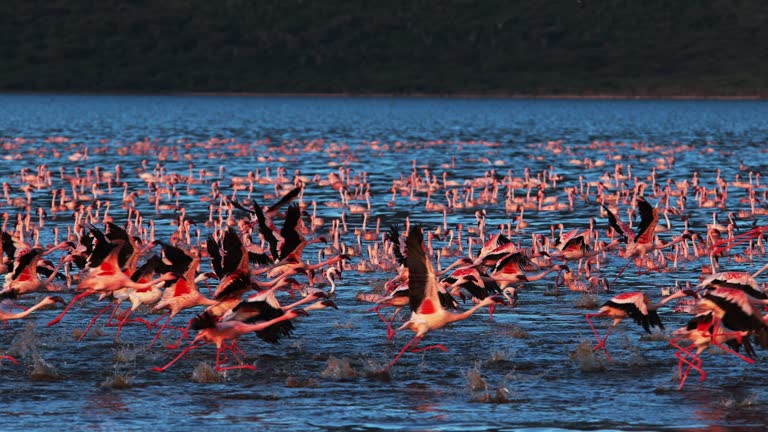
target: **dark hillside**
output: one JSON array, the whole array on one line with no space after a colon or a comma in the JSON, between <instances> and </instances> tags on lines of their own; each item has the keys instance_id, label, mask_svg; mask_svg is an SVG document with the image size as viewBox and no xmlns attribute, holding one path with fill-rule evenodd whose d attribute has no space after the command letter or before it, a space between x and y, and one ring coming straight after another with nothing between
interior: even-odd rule
<instances>
[{"instance_id":1,"label":"dark hillside","mask_svg":"<svg viewBox=\"0 0 768 432\"><path fill-rule=\"evenodd\" d=\"M350 1L268 0L100 0L96 1L28 0L6 3L0 30L0 91L256 92L349 93L614 94L650 96L698 95L707 96L768 95L768 2L757 0L571 0L565 1L433 0Z\"/></svg>"}]
</instances>

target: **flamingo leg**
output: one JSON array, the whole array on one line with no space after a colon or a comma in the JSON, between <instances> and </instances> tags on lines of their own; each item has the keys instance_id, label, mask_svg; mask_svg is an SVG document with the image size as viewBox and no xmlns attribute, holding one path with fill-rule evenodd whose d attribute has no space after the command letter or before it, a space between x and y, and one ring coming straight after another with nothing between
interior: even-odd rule
<instances>
[{"instance_id":1,"label":"flamingo leg","mask_svg":"<svg viewBox=\"0 0 768 432\"><path fill-rule=\"evenodd\" d=\"M119 309L119 303L115 303L115 307L112 312L105 325L109 327L117 325L118 324L113 323L113 319L114 319L116 315L118 315L118 319L120 319L120 317L117 313Z\"/></svg>"},{"instance_id":2,"label":"flamingo leg","mask_svg":"<svg viewBox=\"0 0 768 432\"><path fill-rule=\"evenodd\" d=\"M247 354L241 349L240 350L239 346L236 341L235 339L231 344L230 349L233 353L234 354L240 354L243 358L247 358Z\"/></svg>"},{"instance_id":3,"label":"flamingo leg","mask_svg":"<svg viewBox=\"0 0 768 432\"><path fill-rule=\"evenodd\" d=\"M256 367L254 365L242 364L224 367L220 365L220 354L226 349L230 349L237 361L241 361L237 357L235 350L230 346L225 344L217 349L216 364L215 369L220 372L230 370L239 369L243 369L256 370Z\"/></svg>"},{"instance_id":4,"label":"flamingo leg","mask_svg":"<svg viewBox=\"0 0 768 432\"><path fill-rule=\"evenodd\" d=\"M124 313L122 318L117 327L118 327L115 337L115 340L118 340L122 329L125 324L128 320L133 311L133 309L128 309L127 313Z\"/></svg>"},{"instance_id":5,"label":"flamingo leg","mask_svg":"<svg viewBox=\"0 0 768 432\"><path fill-rule=\"evenodd\" d=\"M728 353L732 354L736 356L744 361L749 364L754 364L755 360L741 354L726 346L722 344L718 344L714 344L724 351ZM740 340L741 334L739 333L733 332L731 333L723 333L724 336L737 335Z\"/></svg>"},{"instance_id":6,"label":"flamingo leg","mask_svg":"<svg viewBox=\"0 0 768 432\"><path fill-rule=\"evenodd\" d=\"M620 270L617 274L612 282L611 282L609 286L613 286L616 281L620 276L626 269L632 261L631 257L630 259L629 257L626 263Z\"/></svg>"},{"instance_id":7,"label":"flamingo leg","mask_svg":"<svg viewBox=\"0 0 768 432\"><path fill-rule=\"evenodd\" d=\"M495 310L496 306L496 304L490 304L488 309L489 313L489 317L490 321L493 321L493 314Z\"/></svg>"},{"instance_id":8,"label":"flamingo leg","mask_svg":"<svg viewBox=\"0 0 768 432\"><path fill-rule=\"evenodd\" d=\"M379 310L381 306L377 306L373 308L368 311L375 311L381 321L385 323L387 327L387 336L388 342L390 342L391 343L395 333L391 323L382 316ZM393 322L394 320L394 315L392 320Z\"/></svg>"},{"instance_id":9,"label":"flamingo leg","mask_svg":"<svg viewBox=\"0 0 768 432\"><path fill-rule=\"evenodd\" d=\"M606 354L608 361L612 361L612 360L605 344L609 334L613 327L613 326L610 327L604 338L601 338L598 333L591 320L592 317L607 316L603 313L598 313L596 314L586 314L585 317L589 324L598 343L593 349L593 351L597 351L598 349L603 348Z\"/></svg>"},{"instance_id":10,"label":"flamingo leg","mask_svg":"<svg viewBox=\"0 0 768 432\"><path fill-rule=\"evenodd\" d=\"M157 340L158 339L160 335L166 327L173 316L169 313L166 320L154 337L147 348L149 350Z\"/></svg>"},{"instance_id":11,"label":"flamingo leg","mask_svg":"<svg viewBox=\"0 0 768 432\"><path fill-rule=\"evenodd\" d=\"M676 352L675 355L679 360L678 367L678 371L680 383L677 390L681 390L685 383L690 373L691 369L698 371L701 376L700 380L703 381L706 379L706 373L701 366L702 365L702 361L698 354L693 354L692 358L688 359L687 357L691 354L691 350L696 346L692 344L692 346ZM683 366L684 362L687 366L683 373Z\"/></svg>"},{"instance_id":12,"label":"flamingo leg","mask_svg":"<svg viewBox=\"0 0 768 432\"><path fill-rule=\"evenodd\" d=\"M1 357L0 355L0 361L5 360L11 361L13 363L18 365L19 363L14 357L6 355L2 355Z\"/></svg>"},{"instance_id":13,"label":"flamingo leg","mask_svg":"<svg viewBox=\"0 0 768 432\"><path fill-rule=\"evenodd\" d=\"M174 344L164 346L168 349L176 349L181 343L184 339L188 337L188 331L190 328L192 324L193 320L191 318L185 328L178 329L182 334L179 338Z\"/></svg>"},{"instance_id":14,"label":"flamingo leg","mask_svg":"<svg viewBox=\"0 0 768 432\"><path fill-rule=\"evenodd\" d=\"M411 349L411 352L416 353L417 353L433 349L439 349L443 351L444 352L448 352L448 350L444 345L440 344L437 344L429 346L425 347L416 349L414 345Z\"/></svg>"},{"instance_id":15,"label":"flamingo leg","mask_svg":"<svg viewBox=\"0 0 768 432\"><path fill-rule=\"evenodd\" d=\"M82 341L88 332L91 327L93 326L100 316L101 316L110 308L116 305L112 304L114 303L110 303L104 308L95 315L89 323L81 335L78 339L78 341Z\"/></svg>"},{"instance_id":16,"label":"flamingo leg","mask_svg":"<svg viewBox=\"0 0 768 432\"><path fill-rule=\"evenodd\" d=\"M416 336L413 337L401 350L385 369L386 370L387 370L393 366L396 362L407 350L413 346L414 348L420 342L421 338L422 337Z\"/></svg>"},{"instance_id":17,"label":"flamingo leg","mask_svg":"<svg viewBox=\"0 0 768 432\"><path fill-rule=\"evenodd\" d=\"M66 314L73 305L78 301L94 293L93 291L85 291L75 296L72 300L58 316L47 324L48 327L58 324Z\"/></svg>"},{"instance_id":18,"label":"flamingo leg","mask_svg":"<svg viewBox=\"0 0 768 432\"><path fill-rule=\"evenodd\" d=\"M152 322L151 324L152 326L153 327L157 326L157 323L164 318L167 318L167 315L170 313L165 313L167 314L163 314L159 317L153 321Z\"/></svg>"},{"instance_id":19,"label":"flamingo leg","mask_svg":"<svg viewBox=\"0 0 768 432\"><path fill-rule=\"evenodd\" d=\"M693 348L698 348L696 344L692 343L686 347L682 347L676 342L681 338L674 338L670 340L670 344L679 350L674 354L678 360L678 373L680 384L677 390L681 390L692 368L701 374L700 381L704 381L706 378L706 373L702 367L703 362L698 352L692 354ZM685 371L683 371L683 364L687 365ZM690 359L688 357L692 355Z\"/></svg>"},{"instance_id":20,"label":"flamingo leg","mask_svg":"<svg viewBox=\"0 0 768 432\"><path fill-rule=\"evenodd\" d=\"M200 346L200 345L191 344L186 348L173 359L169 363L162 367L153 367L152 370L156 372L163 372L173 364L185 355L190 351Z\"/></svg>"}]
</instances>

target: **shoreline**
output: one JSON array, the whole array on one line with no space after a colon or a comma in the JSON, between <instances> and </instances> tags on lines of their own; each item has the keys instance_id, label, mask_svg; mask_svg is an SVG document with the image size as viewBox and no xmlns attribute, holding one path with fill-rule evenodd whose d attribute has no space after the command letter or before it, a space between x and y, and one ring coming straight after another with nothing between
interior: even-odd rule
<instances>
[{"instance_id":1,"label":"shoreline","mask_svg":"<svg viewBox=\"0 0 768 432\"><path fill-rule=\"evenodd\" d=\"M481 93L443 93L439 94L425 93L331 93L255 92L196 92L182 91L152 92L130 91L0 91L0 95L45 95L98 96L172 96L235 97L264 97L331 98L371 98L438 99L502 99L517 100L534 99L555 100L559 99L570 100L690 100L756 101L768 100L768 96L756 95L645 95L619 94L533 94Z\"/></svg>"}]
</instances>

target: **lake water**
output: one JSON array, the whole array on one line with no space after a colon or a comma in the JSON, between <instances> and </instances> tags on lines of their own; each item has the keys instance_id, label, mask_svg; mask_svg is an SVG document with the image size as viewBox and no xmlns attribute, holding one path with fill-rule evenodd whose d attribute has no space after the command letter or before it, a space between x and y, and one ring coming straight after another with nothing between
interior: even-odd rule
<instances>
[{"instance_id":1,"label":"lake water","mask_svg":"<svg viewBox=\"0 0 768 432\"><path fill-rule=\"evenodd\" d=\"M158 346L145 350L152 334L140 325L127 326L116 345L113 328L98 327L80 343L73 337L104 304L92 298L74 308L58 326L45 326L58 312L42 310L25 321L12 321L0 333L0 347L22 360L18 366L2 362L0 404L4 429L62 428L115 430L223 427L232 430L368 430L649 429L736 427L765 428L768 405L768 371L763 350L754 366L712 350L702 354L708 378L702 383L693 372L682 391L677 391L675 352L663 337L643 338L642 329L626 319L608 340L614 361L579 355L579 348L594 342L577 292L551 297L555 275L523 287L517 307L497 309L492 321L484 311L462 322L429 334L423 343L442 343L450 350L405 354L387 377L372 372L392 359L411 335L401 331L392 345L370 304L357 302L355 294L371 292L395 273L349 271L338 285L336 301L340 310L318 310L297 322L294 336L273 347L254 337L242 337L241 346L259 370L226 372L217 383L192 373L202 363L213 364L215 347L196 349L162 375L149 369L167 362L177 353ZM556 187L545 192L566 204L564 189L599 180L619 162L636 177L647 179L655 167L658 184L689 179L696 173L703 186L714 189L717 172L728 181L767 171L768 103L760 101L540 100L420 98L4 95L0 97L0 181L9 183L11 198L24 198L20 170L45 164L55 175L53 186L32 191L33 208L50 206L51 189L71 188L58 174L75 175L75 168L113 172L119 163L129 191L148 190L140 174L162 168L165 173L204 175L193 196L182 193L179 199L204 239L209 233L207 196L212 181L220 180L223 194L232 194L230 178L254 171L274 177L279 166L313 180L348 166L355 177L366 175L372 197L368 229L379 219L383 228L409 218L432 230L443 224L443 213L425 211L426 194L398 196L391 206L393 181L409 176L413 165L462 184L493 169L501 176L523 177L525 167L533 177L547 169L562 177ZM587 230L591 217L604 237L608 224L593 196L575 203L573 210L525 211L527 226L512 239L530 248L532 233L549 235L552 224ZM639 274L632 264L613 286L615 292L643 290L656 302L663 287L697 282L706 259L679 262L677 270ZM699 208L692 196L686 206L690 228L703 234L714 210L722 216L751 209L745 188L730 187L726 209ZM502 202L449 210L447 225L476 226L475 212L485 208L488 231L515 219ZM310 180L302 200L318 202L317 215L327 222L318 232L325 233L343 209L322 205L340 195L329 187ZM176 228L171 223L179 213L159 210L140 196L136 206L156 223L157 237L167 239ZM121 207L123 188L117 184L110 195L102 183L99 200L111 203L110 215L121 225L128 215ZM40 233L43 244L52 242L52 227L72 225L72 211L50 215ZM354 230L361 227L362 216L346 211L346 244L356 245ZM689 315L660 311L668 332L685 324ZM626 262L612 253L600 269L611 280ZM263 204L272 202L273 186L257 184L252 196ZM753 263L721 262L729 270L754 270L766 262L758 255ZM684 230L680 217L671 217L672 232L659 234L665 241ZM741 227L765 223L765 216L738 220ZM2 210L14 219L20 211L2 200ZM181 324L199 310L183 312L174 322ZM316 261L317 249L308 247L304 257ZM444 190L431 199L445 204ZM600 304L614 294L598 294ZM761 201L766 187L755 186Z\"/></svg>"}]
</instances>

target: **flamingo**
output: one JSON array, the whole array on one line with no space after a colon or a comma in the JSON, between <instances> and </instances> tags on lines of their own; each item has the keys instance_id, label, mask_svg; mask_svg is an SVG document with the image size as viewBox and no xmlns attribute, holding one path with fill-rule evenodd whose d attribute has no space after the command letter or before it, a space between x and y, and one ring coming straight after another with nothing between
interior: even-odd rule
<instances>
[{"instance_id":1,"label":"flamingo","mask_svg":"<svg viewBox=\"0 0 768 432\"><path fill-rule=\"evenodd\" d=\"M235 343L236 339L247 333L267 330L272 326L288 320L292 320L298 316L306 316L307 312L302 309L294 309L268 321L251 324L238 321L219 321L211 320L207 323L200 322L197 324L203 327L189 346L163 367L155 367L151 370L158 372L163 372L190 351L206 343L214 343L217 349L215 369L220 372L235 369L243 369L256 370L254 365L242 364L242 360L238 356L238 352L242 353ZM240 365L221 367L221 354L226 349L230 350ZM226 341L233 341L227 345Z\"/></svg>"},{"instance_id":2,"label":"flamingo","mask_svg":"<svg viewBox=\"0 0 768 432\"><path fill-rule=\"evenodd\" d=\"M541 279L550 273L567 269L568 267L562 264L554 265L538 274L532 275L526 275L524 270L528 267L534 266L533 262L526 256L524 252L515 252L498 261L491 271L490 275L498 284L501 290L503 290L513 284L536 281Z\"/></svg>"},{"instance_id":3,"label":"flamingo","mask_svg":"<svg viewBox=\"0 0 768 432\"><path fill-rule=\"evenodd\" d=\"M637 206L641 216L641 221L636 234L625 224L618 219L608 208L603 205L603 208L607 211L610 225L621 236L619 242L625 242L627 246L622 256L628 259L634 257L640 258L655 250L663 249L692 238L693 234L688 231L666 243L656 243L654 240L655 232L655 228L658 222L658 210L650 205L643 197L637 197ZM611 283L612 286L632 260L628 260Z\"/></svg>"},{"instance_id":4,"label":"flamingo","mask_svg":"<svg viewBox=\"0 0 768 432\"><path fill-rule=\"evenodd\" d=\"M705 289L712 290L720 288L732 288L740 290L752 297L758 299L768 299L768 296L762 290L755 279L760 274L768 268L768 263L757 271L751 274L747 272L721 272L712 274L700 282L698 286Z\"/></svg>"},{"instance_id":5,"label":"flamingo","mask_svg":"<svg viewBox=\"0 0 768 432\"><path fill-rule=\"evenodd\" d=\"M661 307L670 301L690 295L696 297L696 292L689 290L680 290L665 298L659 303L651 304L647 294L640 292L628 292L617 295L602 305L597 313L587 314L585 316L593 332L598 343L592 350L596 350L603 348L609 361L612 361L605 344L612 330L625 318L630 317L648 333L651 333L650 327L658 327L662 330L664 327L656 311ZM605 336L601 339L591 320L594 317L608 317L614 319Z\"/></svg>"},{"instance_id":6,"label":"flamingo","mask_svg":"<svg viewBox=\"0 0 768 432\"><path fill-rule=\"evenodd\" d=\"M756 355L753 347L748 338L749 332L745 331L735 331L725 328L717 319L711 310L695 316L683 327L672 332L672 337L669 344L678 349L675 354L678 361L678 377L680 382L678 390L682 389L692 368L700 373L700 380L704 381L707 375L702 366L700 355L711 343L727 352L735 355L749 364L753 364ZM687 347L681 347L679 342L682 338L691 342ZM738 352L743 345L746 356ZM688 365L683 372L683 364ZM724 343L731 347L722 346Z\"/></svg>"},{"instance_id":7,"label":"flamingo","mask_svg":"<svg viewBox=\"0 0 768 432\"><path fill-rule=\"evenodd\" d=\"M59 262L46 279L41 279L38 275L38 264L44 252L41 248L33 248L18 259L13 271L6 275L6 282L0 294L0 298L16 297L38 291L44 290L48 288L62 266L66 263L72 261L71 255L65 255Z\"/></svg>"},{"instance_id":8,"label":"flamingo","mask_svg":"<svg viewBox=\"0 0 768 432\"><path fill-rule=\"evenodd\" d=\"M756 342L763 347L768 347L768 327L756 306L768 304L768 300L755 298L738 289L732 288L718 288L705 293L698 305L700 311L711 311L716 319L716 324L722 323L725 327L734 331L745 331L755 335Z\"/></svg>"},{"instance_id":9,"label":"flamingo","mask_svg":"<svg viewBox=\"0 0 768 432\"><path fill-rule=\"evenodd\" d=\"M150 349L157 340L172 319L183 310L201 305L210 306L219 302L208 298L199 292L196 285L196 270L199 265L199 256L194 253L190 254L183 250L169 244L161 243L165 257L171 262L171 268L174 274L182 275L166 288L159 302L153 307L153 311L168 309L168 313L160 317L155 323L167 315L166 319L146 349ZM182 335L178 342L170 347L178 344L186 335L191 324L191 320L185 328L181 329Z\"/></svg>"},{"instance_id":10,"label":"flamingo","mask_svg":"<svg viewBox=\"0 0 768 432\"><path fill-rule=\"evenodd\" d=\"M409 303L412 313L410 319L401 326L398 330L410 329L416 335L408 342L386 368L390 369L406 351L417 352L433 349L447 350L444 346L439 344L417 349L417 346L421 340L429 331L441 328L451 323L466 319L472 315L481 308L496 303L504 303L503 298L495 297L488 297L482 300L466 311L459 313L448 312L441 305L435 273L431 264L427 257L424 247L423 233L420 226L414 225L409 230L406 242L406 261L409 274Z\"/></svg>"}]
</instances>

